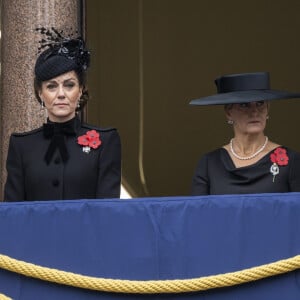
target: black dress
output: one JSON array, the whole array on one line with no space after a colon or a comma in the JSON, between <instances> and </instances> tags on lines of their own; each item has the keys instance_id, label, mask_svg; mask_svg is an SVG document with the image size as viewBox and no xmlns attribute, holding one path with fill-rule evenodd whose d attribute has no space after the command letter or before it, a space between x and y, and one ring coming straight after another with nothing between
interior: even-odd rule
<instances>
[{"instance_id":1,"label":"black dress","mask_svg":"<svg viewBox=\"0 0 300 300\"><path fill-rule=\"evenodd\" d=\"M281 147L286 149L289 160L287 165L283 166L279 166L279 173L274 177L270 171L272 164L270 157L271 151L254 164L244 167L236 168L228 152L223 148L218 149L203 156L196 168L192 183L192 195L229 194L242 194L267 193L300 192L300 154L285 147Z\"/></svg>"},{"instance_id":2,"label":"black dress","mask_svg":"<svg viewBox=\"0 0 300 300\"><path fill-rule=\"evenodd\" d=\"M11 134L7 160L7 179L4 192L4 201L23 201L46 200L81 199L114 198L120 198L121 170L121 148L119 135L116 129L112 128L104 129L82 123L76 116L75 118L65 123L50 123L50 127L54 124L56 132L51 135L48 134L49 128L45 125L39 128L29 132ZM87 132L94 130L100 135L99 139L101 144L89 149L79 144L77 140L79 136L85 136ZM63 148L60 148L55 144L61 144ZM54 135L57 140L53 139Z\"/></svg>"}]
</instances>

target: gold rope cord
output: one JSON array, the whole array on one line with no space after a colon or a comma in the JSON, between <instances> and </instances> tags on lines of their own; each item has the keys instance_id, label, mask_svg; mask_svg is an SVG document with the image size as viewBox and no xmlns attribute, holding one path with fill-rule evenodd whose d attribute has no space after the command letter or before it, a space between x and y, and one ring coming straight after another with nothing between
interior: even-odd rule
<instances>
[{"instance_id":1,"label":"gold rope cord","mask_svg":"<svg viewBox=\"0 0 300 300\"><path fill-rule=\"evenodd\" d=\"M295 256L290 258L259 266L234 272L197 278L192 279L172 280L151 280L145 281L129 280L109 279L92 277L40 266L11 258L0 254L0 268L27 276L54 283L92 290L119 293L152 294L165 293L180 293L202 291L210 289L232 286L265 278L293 271L300 268L300 255Z\"/></svg>"},{"instance_id":2,"label":"gold rope cord","mask_svg":"<svg viewBox=\"0 0 300 300\"><path fill-rule=\"evenodd\" d=\"M3 294L0 293L0 300L12 300L12 299L8 297Z\"/></svg>"}]
</instances>

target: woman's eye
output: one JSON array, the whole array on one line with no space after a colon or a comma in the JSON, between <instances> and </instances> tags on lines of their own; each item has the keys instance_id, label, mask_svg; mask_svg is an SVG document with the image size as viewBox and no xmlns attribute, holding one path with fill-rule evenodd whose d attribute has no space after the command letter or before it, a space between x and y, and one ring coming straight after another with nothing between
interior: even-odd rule
<instances>
[{"instance_id":1,"label":"woman's eye","mask_svg":"<svg viewBox=\"0 0 300 300\"><path fill-rule=\"evenodd\" d=\"M55 88L57 86L53 84L50 84L46 86L48 87L46 88L50 89L50 90Z\"/></svg>"},{"instance_id":2,"label":"woman's eye","mask_svg":"<svg viewBox=\"0 0 300 300\"><path fill-rule=\"evenodd\" d=\"M256 106L259 107L263 106L265 103L264 101L258 101L257 103L256 101Z\"/></svg>"},{"instance_id":3,"label":"woman's eye","mask_svg":"<svg viewBox=\"0 0 300 300\"><path fill-rule=\"evenodd\" d=\"M73 88L75 85L75 83L68 83L64 85L65 87L69 88Z\"/></svg>"},{"instance_id":4,"label":"woman's eye","mask_svg":"<svg viewBox=\"0 0 300 300\"><path fill-rule=\"evenodd\" d=\"M238 105L242 108L247 108L249 106L248 103L241 103Z\"/></svg>"}]
</instances>

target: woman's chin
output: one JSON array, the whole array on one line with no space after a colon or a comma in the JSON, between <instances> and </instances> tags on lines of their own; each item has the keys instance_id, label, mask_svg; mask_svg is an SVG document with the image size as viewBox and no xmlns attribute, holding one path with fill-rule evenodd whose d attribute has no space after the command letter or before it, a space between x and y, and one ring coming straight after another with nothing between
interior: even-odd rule
<instances>
[{"instance_id":1,"label":"woman's chin","mask_svg":"<svg viewBox=\"0 0 300 300\"><path fill-rule=\"evenodd\" d=\"M50 121L52 119L58 121L58 122L62 121L66 121L71 119L75 116L75 112L71 111L73 112L67 111L61 111L61 110L50 114L49 112Z\"/></svg>"}]
</instances>

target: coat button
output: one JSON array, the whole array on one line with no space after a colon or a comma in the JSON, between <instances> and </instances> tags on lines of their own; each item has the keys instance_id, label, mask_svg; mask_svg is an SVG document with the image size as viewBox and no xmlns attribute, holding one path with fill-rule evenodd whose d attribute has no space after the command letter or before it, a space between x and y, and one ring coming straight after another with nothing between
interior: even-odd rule
<instances>
[{"instance_id":1,"label":"coat button","mask_svg":"<svg viewBox=\"0 0 300 300\"><path fill-rule=\"evenodd\" d=\"M59 157L56 157L54 161L55 164L59 164L61 161Z\"/></svg>"},{"instance_id":2,"label":"coat button","mask_svg":"<svg viewBox=\"0 0 300 300\"><path fill-rule=\"evenodd\" d=\"M56 179L52 181L53 186L57 187L58 185L59 187L59 180Z\"/></svg>"}]
</instances>

